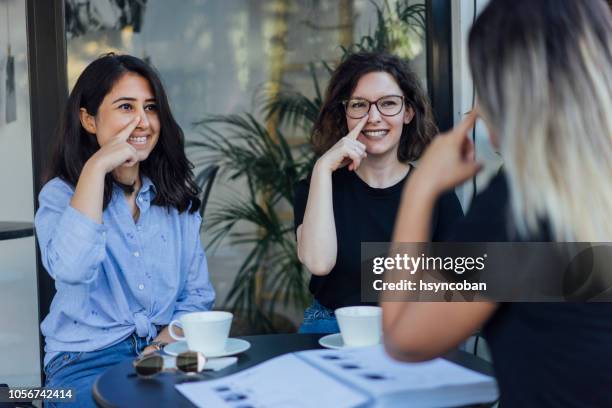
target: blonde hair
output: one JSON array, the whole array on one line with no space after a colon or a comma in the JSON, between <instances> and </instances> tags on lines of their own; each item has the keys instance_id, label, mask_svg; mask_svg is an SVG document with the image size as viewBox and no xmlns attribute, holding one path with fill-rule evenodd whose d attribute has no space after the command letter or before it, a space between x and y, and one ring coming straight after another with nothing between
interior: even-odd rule
<instances>
[{"instance_id":1,"label":"blonde hair","mask_svg":"<svg viewBox=\"0 0 612 408\"><path fill-rule=\"evenodd\" d=\"M498 137L510 187L512 215L519 234L537 233L542 222L546 222L555 241L612 241L612 17L608 6L601 0L578 1L572 0L519 0L513 1L493 0L476 21L469 38L470 62L481 110Z\"/></svg>"}]
</instances>

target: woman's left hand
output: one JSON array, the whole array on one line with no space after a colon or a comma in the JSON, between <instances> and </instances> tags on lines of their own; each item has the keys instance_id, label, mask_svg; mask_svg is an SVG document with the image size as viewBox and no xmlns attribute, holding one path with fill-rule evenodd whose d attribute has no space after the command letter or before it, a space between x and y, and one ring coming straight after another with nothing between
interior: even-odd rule
<instances>
[{"instance_id":1,"label":"woman's left hand","mask_svg":"<svg viewBox=\"0 0 612 408\"><path fill-rule=\"evenodd\" d=\"M170 336L168 326L165 326L158 334L158 336L152 341L161 342L167 344L175 342L176 340ZM158 347L154 346L148 346L143 349L142 354L144 355L159 351ZM183 334L182 329L178 328L174 328L175 332L182 336Z\"/></svg>"},{"instance_id":2,"label":"woman's left hand","mask_svg":"<svg viewBox=\"0 0 612 408\"><path fill-rule=\"evenodd\" d=\"M472 177L481 170L482 165L476 162L473 142L468 138L468 133L475 125L477 114L473 109L461 122L448 132L437 135L433 140L421 158L412 179L426 189L437 195L451 189Z\"/></svg>"},{"instance_id":3,"label":"woman's left hand","mask_svg":"<svg viewBox=\"0 0 612 408\"><path fill-rule=\"evenodd\" d=\"M148 346L144 348L142 352L142 355L147 355L153 353L161 351L156 347L154 346Z\"/></svg>"}]
</instances>

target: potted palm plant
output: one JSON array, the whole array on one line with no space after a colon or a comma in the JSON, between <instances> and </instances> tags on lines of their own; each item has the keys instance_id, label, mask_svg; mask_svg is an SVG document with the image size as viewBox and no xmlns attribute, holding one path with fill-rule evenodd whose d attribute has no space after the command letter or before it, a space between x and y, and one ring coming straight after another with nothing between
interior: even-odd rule
<instances>
[{"instance_id":1,"label":"potted palm plant","mask_svg":"<svg viewBox=\"0 0 612 408\"><path fill-rule=\"evenodd\" d=\"M294 184L307 175L312 165L313 156L307 144L290 147L284 135L278 130L274 136L250 114L209 116L196 124L202 137L190 143L192 147L202 149L208 153L202 164L214 163L220 167L220 172L230 182L240 180L246 184L246 191L232 193L228 198L211 202L213 206L207 216L206 222L208 235L212 237L209 246L214 248L223 238L228 237L233 245L248 245L249 250L239 269L224 306L247 319L252 332L267 332L275 330L279 323L274 321L275 309L278 305L301 307L308 301L304 271L297 257L292 224L278 214L278 206L292 202ZM245 221L256 227L252 232L235 232L236 223ZM271 294L265 305L261 295L262 289Z\"/></svg>"}]
</instances>

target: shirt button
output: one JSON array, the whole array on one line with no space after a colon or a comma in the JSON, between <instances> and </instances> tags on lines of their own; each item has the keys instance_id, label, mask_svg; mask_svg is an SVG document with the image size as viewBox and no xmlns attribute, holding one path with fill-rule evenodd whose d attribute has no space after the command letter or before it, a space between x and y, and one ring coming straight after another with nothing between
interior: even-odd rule
<instances>
[{"instance_id":1,"label":"shirt button","mask_svg":"<svg viewBox=\"0 0 612 408\"><path fill-rule=\"evenodd\" d=\"M132 254L136 257L139 257L140 255L141 254L137 251Z\"/></svg>"},{"instance_id":2,"label":"shirt button","mask_svg":"<svg viewBox=\"0 0 612 408\"><path fill-rule=\"evenodd\" d=\"M139 290L144 290L144 286L145 288L144 284L139 284L138 287Z\"/></svg>"}]
</instances>

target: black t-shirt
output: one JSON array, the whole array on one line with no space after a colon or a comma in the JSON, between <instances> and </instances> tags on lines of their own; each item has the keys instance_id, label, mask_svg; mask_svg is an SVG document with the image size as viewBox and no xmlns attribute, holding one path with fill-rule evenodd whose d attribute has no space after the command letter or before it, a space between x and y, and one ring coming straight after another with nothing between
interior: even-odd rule
<instances>
[{"instance_id":1,"label":"black t-shirt","mask_svg":"<svg viewBox=\"0 0 612 408\"><path fill-rule=\"evenodd\" d=\"M503 303L484 327L484 332L489 344L501 395L500 406L504 408L527 407L612 407L612 370L609 365L612 360L612 303ZM509 221L509 194L505 177L501 172L493 180L484 192L476 197L466 217L458 222L449 234L451 240L470 242L519 241L518 236ZM544 232L541 236L528 238L521 241L550 241L549 233Z\"/></svg>"},{"instance_id":2,"label":"black t-shirt","mask_svg":"<svg viewBox=\"0 0 612 408\"><path fill-rule=\"evenodd\" d=\"M362 242L390 242L397 212L405 182L412 172L395 185L384 189L372 188L351 171L344 167L332 173L333 207L337 239L337 255L335 267L325 276L312 276L309 287L316 300L329 309L362 304L361 299L360 254ZM432 241L443 241L451 225L463 215L460 204L455 194L451 192L443 196L438 202L433 215L432 228ZM309 180L303 180L296 185L294 207L295 228L302 224L309 191Z\"/></svg>"}]
</instances>

